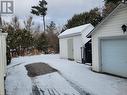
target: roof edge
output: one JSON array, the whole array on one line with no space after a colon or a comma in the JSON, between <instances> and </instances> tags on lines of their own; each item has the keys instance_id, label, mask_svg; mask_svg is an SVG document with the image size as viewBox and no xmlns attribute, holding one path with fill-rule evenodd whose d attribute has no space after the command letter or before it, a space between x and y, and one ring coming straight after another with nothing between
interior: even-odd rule
<instances>
[{"instance_id":1,"label":"roof edge","mask_svg":"<svg viewBox=\"0 0 127 95\"><path fill-rule=\"evenodd\" d=\"M65 35L61 35L62 33L59 34L58 37L59 38L69 37L74 36L81 35L82 34L82 30L83 31L91 25L93 24L89 23L87 24L83 24L88 26L86 27L79 32L75 33L73 33ZM82 26L84 25L80 25L66 30L64 32L72 29L78 27Z\"/></svg>"},{"instance_id":2,"label":"roof edge","mask_svg":"<svg viewBox=\"0 0 127 95\"><path fill-rule=\"evenodd\" d=\"M77 36L81 35L81 31L80 33L75 33L66 35L60 36L57 37L59 38L65 38L70 37Z\"/></svg>"},{"instance_id":3,"label":"roof edge","mask_svg":"<svg viewBox=\"0 0 127 95\"><path fill-rule=\"evenodd\" d=\"M80 32L83 33L83 31L87 29L92 27L93 29L91 29L91 31L90 30L88 34L95 28L94 27L90 22L87 27Z\"/></svg>"},{"instance_id":4,"label":"roof edge","mask_svg":"<svg viewBox=\"0 0 127 95\"><path fill-rule=\"evenodd\" d=\"M95 32L104 22L108 20L108 18L109 18L118 10L121 5L126 4L127 6L127 3L120 3L112 12L99 23L86 37L89 38L91 38L93 32Z\"/></svg>"}]
</instances>

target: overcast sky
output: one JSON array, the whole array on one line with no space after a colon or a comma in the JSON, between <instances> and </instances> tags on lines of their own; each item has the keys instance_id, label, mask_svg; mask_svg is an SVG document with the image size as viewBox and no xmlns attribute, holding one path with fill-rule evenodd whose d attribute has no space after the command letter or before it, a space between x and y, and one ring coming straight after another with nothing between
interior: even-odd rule
<instances>
[{"instance_id":1,"label":"overcast sky","mask_svg":"<svg viewBox=\"0 0 127 95\"><path fill-rule=\"evenodd\" d=\"M102 1L104 0L46 0L48 3L48 9L46 18L47 22L53 21L58 25L64 25L68 19L72 17L75 14L83 12L88 11L93 8L97 7L102 8L104 2ZM14 11L15 11L13 15L19 16L18 17L22 20L23 20L29 16L33 14L30 13L31 9L31 6L36 5L37 5L39 0L14 0ZM42 23L42 19L40 17L34 16L34 21L37 22ZM3 17L7 19L5 20L9 20L11 16L12 15L7 15Z\"/></svg>"}]
</instances>

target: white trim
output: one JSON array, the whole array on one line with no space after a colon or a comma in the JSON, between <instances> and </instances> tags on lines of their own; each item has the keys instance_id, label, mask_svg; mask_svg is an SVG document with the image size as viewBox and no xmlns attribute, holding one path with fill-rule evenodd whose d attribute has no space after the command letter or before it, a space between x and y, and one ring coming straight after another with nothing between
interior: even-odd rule
<instances>
[{"instance_id":1,"label":"white trim","mask_svg":"<svg viewBox=\"0 0 127 95\"><path fill-rule=\"evenodd\" d=\"M118 10L122 8L120 7L124 8L126 6L127 8L127 4L125 3L120 3L108 16L100 22L101 23L97 25L93 30L94 31L92 31L85 37L88 37L89 38L93 33L97 31L97 29L101 27L101 25L107 21L110 17L116 13L117 13Z\"/></svg>"},{"instance_id":2,"label":"white trim","mask_svg":"<svg viewBox=\"0 0 127 95\"><path fill-rule=\"evenodd\" d=\"M70 34L62 36L59 36L60 39L65 38L76 36L80 36L82 34L80 33L73 33L75 34Z\"/></svg>"},{"instance_id":3,"label":"white trim","mask_svg":"<svg viewBox=\"0 0 127 95\"><path fill-rule=\"evenodd\" d=\"M113 40L111 39L127 39L127 35L122 35L124 36L112 36L104 37L100 37L98 38L99 44L98 42L99 46L98 44L99 48L99 52L98 50L99 58L99 72L103 72L102 69L102 64L103 66L102 61L102 51L101 42L104 40L109 39Z\"/></svg>"}]
</instances>

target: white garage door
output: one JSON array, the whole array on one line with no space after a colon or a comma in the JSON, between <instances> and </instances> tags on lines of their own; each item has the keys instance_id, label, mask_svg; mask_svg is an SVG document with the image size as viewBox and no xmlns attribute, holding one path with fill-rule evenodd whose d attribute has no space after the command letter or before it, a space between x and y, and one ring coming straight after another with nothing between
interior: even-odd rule
<instances>
[{"instance_id":1,"label":"white garage door","mask_svg":"<svg viewBox=\"0 0 127 95\"><path fill-rule=\"evenodd\" d=\"M126 77L127 77L127 39L112 39L114 40L108 39L110 40L102 40L101 43L101 52L102 56L101 54L102 58L102 71L105 72L121 76Z\"/></svg>"}]
</instances>

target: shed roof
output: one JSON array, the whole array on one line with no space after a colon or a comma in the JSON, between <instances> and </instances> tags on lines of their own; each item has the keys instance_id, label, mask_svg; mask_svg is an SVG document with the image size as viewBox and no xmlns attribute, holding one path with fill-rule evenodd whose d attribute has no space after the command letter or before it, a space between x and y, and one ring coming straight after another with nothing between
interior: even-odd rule
<instances>
[{"instance_id":1,"label":"shed roof","mask_svg":"<svg viewBox=\"0 0 127 95\"><path fill-rule=\"evenodd\" d=\"M113 15L120 9L126 7L127 7L127 2L125 3L120 3L108 16L102 20L100 24L99 24L87 35L86 35L89 39L91 37L92 33L96 31L96 29L97 31L99 27L100 28L103 23L104 23Z\"/></svg>"},{"instance_id":2,"label":"shed roof","mask_svg":"<svg viewBox=\"0 0 127 95\"><path fill-rule=\"evenodd\" d=\"M93 30L93 26L90 23L89 24L81 25L81 26L77 26L78 27L71 28L64 31L63 33L62 33L58 36L60 38L72 37L73 36L81 35L82 32L85 32L86 35L91 32ZM90 29L87 29L87 28L90 28ZM85 30L87 30L86 32ZM88 31L89 30L89 31Z\"/></svg>"}]
</instances>

